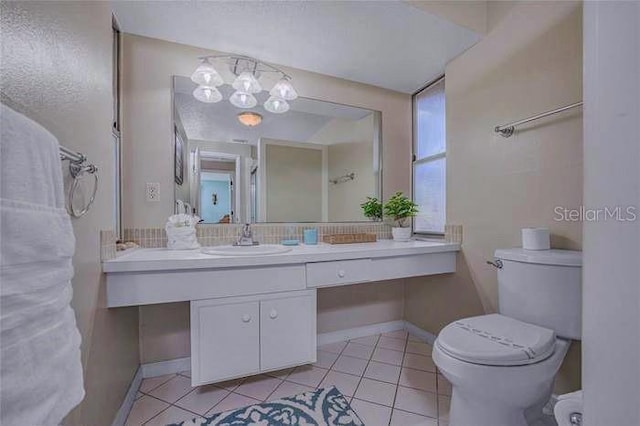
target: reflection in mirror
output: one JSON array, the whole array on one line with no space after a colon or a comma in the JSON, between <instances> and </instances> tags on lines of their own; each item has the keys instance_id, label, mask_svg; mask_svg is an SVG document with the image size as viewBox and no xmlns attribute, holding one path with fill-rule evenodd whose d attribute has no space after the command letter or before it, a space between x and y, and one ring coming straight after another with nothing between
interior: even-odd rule
<instances>
[{"instance_id":1,"label":"reflection in mirror","mask_svg":"<svg viewBox=\"0 0 640 426\"><path fill-rule=\"evenodd\" d=\"M248 110L237 108L227 101L232 89L226 85L219 87L224 100L216 103L202 103L191 94L196 86L188 77L174 77L175 185L176 211L187 210L200 216L204 223L284 222L338 222L366 220L360 206L367 196L380 197L381 187L380 132L380 112L300 97L291 103L291 110L282 114L273 114L263 110L261 106ZM258 106L264 102L258 93Z\"/></svg>"}]
</instances>

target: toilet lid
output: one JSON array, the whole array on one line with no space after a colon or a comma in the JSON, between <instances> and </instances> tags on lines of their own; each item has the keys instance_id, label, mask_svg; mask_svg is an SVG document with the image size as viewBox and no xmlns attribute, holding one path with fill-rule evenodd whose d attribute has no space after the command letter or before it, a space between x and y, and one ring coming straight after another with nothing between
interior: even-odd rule
<instances>
[{"instance_id":1,"label":"toilet lid","mask_svg":"<svg viewBox=\"0 0 640 426\"><path fill-rule=\"evenodd\" d=\"M484 365L501 366L507 366L524 365L539 362L549 357L553 352L555 345L555 331L526 323L498 314L491 314L458 320L446 326L439 334L436 343L444 352L453 357L467 362Z\"/></svg>"}]
</instances>

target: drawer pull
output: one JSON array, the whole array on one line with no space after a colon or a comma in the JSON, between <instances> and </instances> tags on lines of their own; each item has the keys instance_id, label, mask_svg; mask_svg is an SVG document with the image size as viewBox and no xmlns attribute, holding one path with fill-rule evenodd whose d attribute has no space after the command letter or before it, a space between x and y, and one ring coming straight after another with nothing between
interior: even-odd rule
<instances>
[{"instance_id":1,"label":"drawer pull","mask_svg":"<svg viewBox=\"0 0 640 426\"><path fill-rule=\"evenodd\" d=\"M271 319L276 319L278 316L278 312L274 309L271 310L269 315Z\"/></svg>"},{"instance_id":2,"label":"drawer pull","mask_svg":"<svg viewBox=\"0 0 640 426\"><path fill-rule=\"evenodd\" d=\"M250 322L252 318L251 315L247 314L246 314L242 316L242 320L245 324L246 323Z\"/></svg>"},{"instance_id":3,"label":"drawer pull","mask_svg":"<svg viewBox=\"0 0 640 426\"><path fill-rule=\"evenodd\" d=\"M338 275L340 278L344 278L346 276L346 272L344 270L340 270L338 271Z\"/></svg>"}]
</instances>

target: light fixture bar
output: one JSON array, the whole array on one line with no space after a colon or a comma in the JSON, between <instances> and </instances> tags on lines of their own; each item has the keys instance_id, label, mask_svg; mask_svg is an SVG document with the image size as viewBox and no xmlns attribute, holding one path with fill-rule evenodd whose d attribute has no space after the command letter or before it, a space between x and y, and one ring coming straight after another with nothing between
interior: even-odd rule
<instances>
[{"instance_id":1,"label":"light fixture bar","mask_svg":"<svg viewBox=\"0 0 640 426\"><path fill-rule=\"evenodd\" d=\"M222 60L226 59L234 61L237 66L237 60L242 60L249 61L255 63L256 68L253 72L273 72L281 74L284 78L291 79L291 76L280 69L270 64L256 59L249 56L241 55L209 55L197 57L200 60ZM260 65L265 67L265 69L258 68Z\"/></svg>"}]
</instances>

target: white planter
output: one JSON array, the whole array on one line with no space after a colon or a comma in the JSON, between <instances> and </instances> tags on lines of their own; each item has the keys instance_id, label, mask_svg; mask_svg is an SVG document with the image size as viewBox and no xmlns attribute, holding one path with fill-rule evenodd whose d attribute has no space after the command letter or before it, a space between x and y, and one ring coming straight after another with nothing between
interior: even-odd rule
<instances>
[{"instance_id":1,"label":"white planter","mask_svg":"<svg viewBox=\"0 0 640 426\"><path fill-rule=\"evenodd\" d=\"M410 241L411 236L412 234L411 230L412 231L410 227L392 227L392 232L393 240L396 241L401 242L405 242Z\"/></svg>"}]
</instances>

